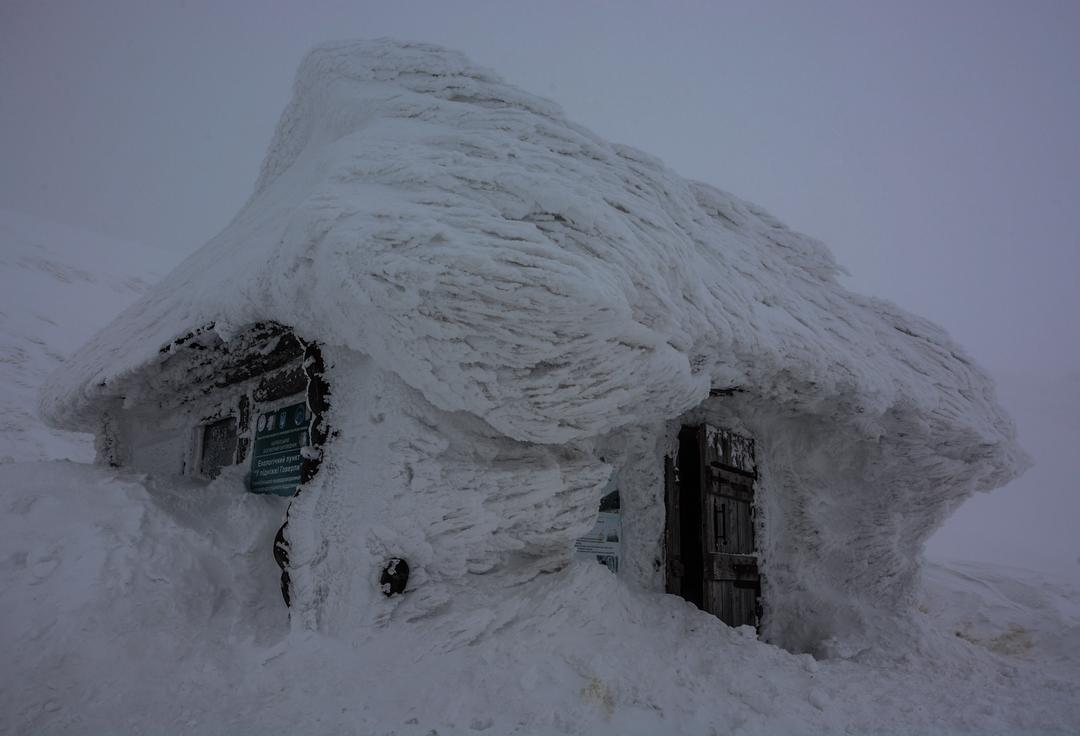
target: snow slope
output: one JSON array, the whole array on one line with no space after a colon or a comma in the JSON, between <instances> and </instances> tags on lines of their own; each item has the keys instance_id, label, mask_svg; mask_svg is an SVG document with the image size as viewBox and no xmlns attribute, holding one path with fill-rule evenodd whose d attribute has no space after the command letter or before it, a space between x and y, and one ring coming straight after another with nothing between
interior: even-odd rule
<instances>
[{"instance_id":1,"label":"snow slope","mask_svg":"<svg viewBox=\"0 0 1080 736\"><path fill-rule=\"evenodd\" d=\"M288 733L320 734L577 734L604 735L836 733L897 734L1065 734L1080 731L1080 592L983 565L929 566L909 638L914 644L904 657L820 661L756 641L751 631L731 629L673 596L655 596L624 585L598 565L577 563L513 597L492 596L485 606L388 626L348 645L289 625L276 590L276 571L266 550L282 511L283 499L248 495L228 473L207 487L156 482L96 466L53 461L0 466L0 608L6 615L0 638L0 730L15 734L154 733L187 734Z\"/></svg>"},{"instance_id":2,"label":"snow slope","mask_svg":"<svg viewBox=\"0 0 1080 736\"><path fill-rule=\"evenodd\" d=\"M911 609L921 542L965 496L1003 485L1027 463L987 376L940 328L881 301L848 292L836 279L838 268L824 245L788 229L759 207L678 175L648 155L606 141L568 120L556 105L510 86L461 55L438 47L382 40L325 44L306 57L250 200L229 226L101 332L50 378L41 405L48 421L69 429L95 430L103 414L155 398L150 379L170 340L211 323L223 339L256 321L275 320L324 345L329 385L339 388L327 419L339 432L327 446L322 471L291 506L289 527L295 618L311 629L348 638L385 623L446 614L451 601L478 609L528 581L535 586L568 561L572 540L590 527L600 493L615 469L641 554L626 567L629 581L655 591L663 587L653 561L664 523L657 478L673 424L717 389L738 390L730 400L712 402L717 419L759 438L765 521L761 558L773 612L767 636L790 647L850 656L881 643ZM412 560L417 593L400 604L383 600L375 581L384 556Z\"/></svg>"},{"instance_id":3,"label":"snow slope","mask_svg":"<svg viewBox=\"0 0 1080 736\"><path fill-rule=\"evenodd\" d=\"M60 458L93 459L93 437L46 427L38 416L38 390L45 377L59 366L65 358L168 271L179 258L154 248L110 239L5 210L0 211L0 381L0 462Z\"/></svg>"}]
</instances>

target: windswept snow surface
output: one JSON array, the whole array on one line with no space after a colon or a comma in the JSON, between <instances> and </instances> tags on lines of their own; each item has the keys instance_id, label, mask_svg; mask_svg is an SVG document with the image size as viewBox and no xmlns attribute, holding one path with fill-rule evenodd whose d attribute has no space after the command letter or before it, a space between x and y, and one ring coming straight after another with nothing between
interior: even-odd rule
<instances>
[{"instance_id":1,"label":"windswept snow surface","mask_svg":"<svg viewBox=\"0 0 1080 736\"><path fill-rule=\"evenodd\" d=\"M305 628L347 639L421 620L447 627L457 609L490 610L459 635L501 646L505 601L563 588L555 605L573 607L580 573L546 576L567 563L573 539L588 530L612 470L625 496L627 527L636 536L623 579L651 591L663 589L655 550L663 530L660 468L682 415L692 409L758 438L765 526L761 555L772 607L766 636L794 649L850 656L881 644L913 609L918 554L923 540L966 495L1003 485L1026 465L1009 420L996 403L991 381L940 328L881 301L852 294L837 283L838 268L824 245L788 229L761 209L705 184L685 180L645 153L609 143L566 119L555 104L516 89L457 53L426 45L381 41L325 44L304 60L252 197L231 224L92 340L48 381L42 411L55 426L93 431L104 414L156 399L151 379L163 345L211 322L223 338L256 321L277 320L325 346L334 435L319 474L288 511L295 618ZM381 561L396 554L413 563L415 592L403 602L383 600L376 585ZM602 609L630 595L610 581L589 593ZM734 397L702 407L711 389L737 389ZM621 635L638 642L647 624L642 619ZM645 596L644 611L662 605Z\"/></svg>"},{"instance_id":2,"label":"windswept snow surface","mask_svg":"<svg viewBox=\"0 0 1080 736\"><path fill-rule=\"evenodd\" d=\"M46 427L38 417L38 390L42 382L66 357L164 275L179 259L165 251L98 236L10 211L0 210L0 272L3 276L0 292L0 437L0 462L68 458L87 461L93 459L93 437Z\"/></svg>"},{"instance_id":3,"label":"windswept snow surface","mask_svg":"<svg viewBox=\"0 0 1080 736\"><path fill-rule=\"evenodd\" d=\"M357 734L414 736L478 734L587 734L593 736L655 736L659 734L1066 734L1080 731L1080 591L1047 584L1031 573L973 565L929 565L904 657L820 661L757 641L749 629L732 629L675 597L648 594L625 585L599 565L575 563L512 596L492 595L484 604L370 630L347 644L289 624L278 595L274 563L267 551L285 500L245 493L234 470L209 485L155 481L111 469L65 462L0 465L0 607L5 612L0 642L0 731L16 734Z\"/></svg>"}]
</instances>

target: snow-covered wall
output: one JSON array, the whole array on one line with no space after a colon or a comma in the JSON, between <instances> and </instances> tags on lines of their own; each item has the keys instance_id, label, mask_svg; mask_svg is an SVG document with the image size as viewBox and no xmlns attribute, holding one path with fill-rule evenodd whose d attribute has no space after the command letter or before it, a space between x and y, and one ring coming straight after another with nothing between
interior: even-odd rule
<instances>
[{"instance_id":1,"label":"snow-covered wall","mask_svg":"<svg viewBox=\"0 0 1080 736\"><path fill-rule=\"evenodd\" d=\"M296 620L343 635L381 621L438 615L483 590L503 590L567 563L573 538L590 527L600 493L613 469L627 498L626 528L637 546L628 552L627 583L662 589L657 563L663 526L662 460L682 420L708 417L745 430L758 440L770 637L795 647L817 647L868 610L895 611L908 604L920 543L965 495L1006 483L1026 462L988 378L942 330L887 303L850 293L837 282L838 268L824 245L789 230L761 209L705 184L687 181L643 153L605 141L567 120L555 104L513 88L453 51L383 40L324 45L305 58L251 199L229 226L108 327L51 378L42 400L43 414L57 426L94 431L105 406L127 395L161 359L159 348L192 328L213 323L225 339L257 321L273 320L324 346L334 435L319 475L293 500L290 525ZM413 595L387 601L376 593L379 562L392 554L405 556L414 567ZM708 399L710 389L736 389L728 398Z\"/></svg>"}]
</instances>

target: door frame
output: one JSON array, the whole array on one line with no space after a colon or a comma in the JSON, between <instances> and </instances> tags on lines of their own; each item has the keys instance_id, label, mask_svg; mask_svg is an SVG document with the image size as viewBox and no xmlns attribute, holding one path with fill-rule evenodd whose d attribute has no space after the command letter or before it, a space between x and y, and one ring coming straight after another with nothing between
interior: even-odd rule
<instances>
[{"instance_id":1,"label":"door frame","mask_svg":"<svg viewBox=\"0 0 1080 736\"><path fill-rule=\"evenodd\" d=\"M680 596L705 611L721 617L721 612L712 610L707 599L707 579L713 582L717 570L727 562L740 569L729 577L738 581L737 587L745 589L750 581L757 581L756 610L756 625L760 627L763 612L760 584L761 577L757 557L759 550L755 544L751 555L722 555L732 560L718 561L719 555L708 555L706 537L711 524L704 510L707 483L713 483L713 476L737 478L747 482L754 494L757 490L757 474L753 439L706 423L694 425L684 425L679 432L677 455L665 457L664 471L666 521L664 539L666 592ZM753 539L758 539L760 535L756 520L752 513ZM753 566L752 572L747 572L747 565Z\"/></svg>"}]
</instances>

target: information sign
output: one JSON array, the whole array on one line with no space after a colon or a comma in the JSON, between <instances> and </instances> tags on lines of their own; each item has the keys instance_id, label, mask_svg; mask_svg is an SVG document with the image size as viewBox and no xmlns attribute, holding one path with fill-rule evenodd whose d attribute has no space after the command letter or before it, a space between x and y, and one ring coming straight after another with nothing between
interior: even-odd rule
<instances>
[{"instance_id":1,"label":"information sign","mask_svg":"<svg viewBox=\"0 0 1080 736\"><path fill-rule=\"evenodd\" d=\"M256 418L256 430L252 458L249 488L252 492L292 496L300 482L302 462L301 449L308 445L310 420L305 402L262 413Z\"/></svg>"}]
</instances>

